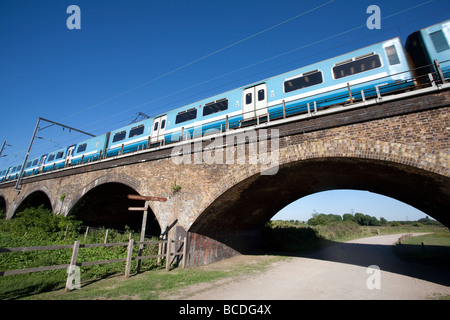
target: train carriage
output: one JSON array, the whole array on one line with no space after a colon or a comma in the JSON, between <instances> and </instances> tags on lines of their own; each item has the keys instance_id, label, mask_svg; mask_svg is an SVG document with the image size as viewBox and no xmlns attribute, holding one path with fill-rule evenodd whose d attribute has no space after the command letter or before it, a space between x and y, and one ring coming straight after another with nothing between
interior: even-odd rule
<instances>
[{"instance_id":1,"label":"train carriage","mask_svg":"<svg viewBox=\"0 0 450 320\"><path fill-rule=\"evenodd\" d=\"M131 152L143 149L147 147L148 138L151 134L152 122L153 119L147 119L118 129L111 132L107 140L107 145L108 147L106 153L107 157L116 156L122 154Z\"/></svg>"},{"instance_id":2,"label":"train carriage","mask_svg":"<svg viewBox=\"0 0 450 320\"><path fill-rule=\"evenodd\" d=\"M283 103L286 115L304 112L313 112L325 107L354 101L359 99L372 97L377 95L377 87L380 94L395 91L403 90L414 85L408 62L403 47L399 38L395 38L318 63L292 71L271 79L267 83L270 93L268 103L269 112L272 118L280 117L283 113L282 109Z\"/></svg>"},{"instance_id":3,"label":"train carriage","mask_svg":"<svg viewBox=\"0 0 450 320\"><path fill-rule=\"evenodd\" d=\"M106 147L107 139L110 134L104 134L99 136L88 139L68 148L66 157L66 161L69 165L73 165L80 164L100 159L103 155Z\"/></svg>"},{"instance_id":4,"label":"train carriage","mask_svg":"<svg viewBox=\"0 0 450 320\"><path fill-rule=\"evenodd\" d=\"M53 152L49 153L45 160L42 170L44 172L57 169L64 168L66 164L66 155L68 151L71 147L67 147L69 148L62 148Z\"/></svg>"},{"instance_id":5,"label":"train carriage","mask_svg":"<svg viewBox=\"0 0 450 320\"><path fill-rule=\"evenodd\" d=\"M438 71L434 65L435 59L440 65L445 79L450 79L450 20L446 21L442 22L415 32L408 36L405 47L416 69L416 76L419 80L419 83L424 83L429 82L428 73L435 73Z\"/></svg>"},{"instance_id":6,"label":"train carriage","mask_svg":"<svg viewBox=\"0 0 450 320\"><path fill-rule=\"evenodd\" d=\"M39 172L39 162L41 158L42 157L37 157L27 162L25 166L24 172L24 176L29 176L35 174Z\"/></svg>"}]
</instances>

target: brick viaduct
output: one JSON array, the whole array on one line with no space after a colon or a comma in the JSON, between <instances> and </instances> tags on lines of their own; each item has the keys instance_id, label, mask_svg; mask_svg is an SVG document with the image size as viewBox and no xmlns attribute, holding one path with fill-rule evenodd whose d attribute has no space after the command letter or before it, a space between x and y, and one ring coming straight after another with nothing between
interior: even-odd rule
<instances>
[{"instance_id":1,"label":"brick viaduct","mask_svg":"<svg viewBox=\"0 0 450 320\"><path fill-rule=\"evenodd\" d=\"M14 191L14 182L0 183L0 209L4 209L8 218L28 206L44 205L61 214L74 214L87 225L123 226L127 225L140 227L141 214L127 212L127 206L139 206L138 202L125 199L129 193L167 197L168 202L151 202L151 208L155 216L153 232L169 231L178 236L189 234L189 265L205 264L231 256L256 245L262 226L283 207L304 196L325 190L340 189L367 190L395 198L417 208L450 227L450 124L449 120L450 90L443 90L358 108L342 108L342 112L318 115L293 122L272 122L267 130L279 129L279 169L276 175L261 175L261 170L269 168L261 164L176 164L171 157L172 147L149 150L43 174L24 179L21 193ZM175 182L182 187L175 193L172 188ZM212 140L202 142L206 147Z\"/></svg>"}]
</instances>

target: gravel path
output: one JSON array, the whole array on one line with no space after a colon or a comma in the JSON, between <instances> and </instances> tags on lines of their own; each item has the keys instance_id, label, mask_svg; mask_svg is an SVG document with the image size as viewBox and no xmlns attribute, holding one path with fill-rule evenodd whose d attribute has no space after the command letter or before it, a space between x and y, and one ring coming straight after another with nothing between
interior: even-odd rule
<instances>
[{"instance_id":1,"label":"gravel path","mask_svg":"<svg viewBox=\"0 0 450 320\"><path fill-rule=\"evenodd\" d=\"M402 235L397 234L365 238L337 244L312 254L280 261L275 263L265 271L238 278L222 280L207 286L196 286L184 291L184 299L207 300L270 300L325 299L382 299L386 300L395 299L425 299L436 298L442 295L450 295L450 275L447 270L436 267L407 263L400 260L394 255L391 245ZM380 269L378 278L376 273L368 273L368 266L377 265ZM367 283L370 277L369 286L379 285L380 289L374 288L370 290Z\"/></svg>"}]
</instances>

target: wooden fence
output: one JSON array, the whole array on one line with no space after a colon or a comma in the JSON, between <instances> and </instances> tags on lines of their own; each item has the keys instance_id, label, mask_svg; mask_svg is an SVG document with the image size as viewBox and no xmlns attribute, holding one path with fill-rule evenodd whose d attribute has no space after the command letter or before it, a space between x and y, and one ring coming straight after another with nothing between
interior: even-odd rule
<instances>
[{"instance_id":1,"label":"wooden fence","mask_svg":"<svg viewBox=\"0 0 450 320\"><path fill-rule=\"evenodd\" d=\"M186 238L183 240L171 240L173 239L155 241L151 240L140 242L135 242L134 239L130 239L129 242L115 243L89 244L81 244L80 241L75 241L73 245L63 245L45 246L27 247L5 248L0 248L0 253L17 252L25 252L47 250L72 249L72 253L71 260L69 264L56 265L3 271L0 271L0 276L7 276L28 273L61 269L68 269L68 274L65 291L70 291L72 287L73 274L76 267L81 267L120 262L126 262L125 267L125 276L127 279L130 275L132 261L138 261L138 270L139 272L140 261L146 259L152 259L157 258L159 263L161 258L166 260L166 271L170 271L170 266L175 257L182 256L181 262L182 268L185 268L186 246ZM127 257L125 258L99 261L77 262L78 252L80 248L110 247L127 246ZM143 245L149 245L151 244L158 244L158 255L141 256ZM133 257L133 249L135 245L139 245L139 252L137 256ZM178 249L176 245L180 245Z\"/></svg>"}]
</instances>

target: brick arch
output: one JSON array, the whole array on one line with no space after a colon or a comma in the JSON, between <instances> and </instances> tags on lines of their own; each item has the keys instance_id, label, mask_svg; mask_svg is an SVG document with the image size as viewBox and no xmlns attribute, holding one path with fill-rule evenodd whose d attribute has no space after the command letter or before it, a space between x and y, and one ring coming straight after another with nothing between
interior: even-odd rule
<instances>
[{"instance_id":1,"label":"brick arch","mask_svg":"<svg viewBox=\"0 0 450 320\"><path fill-rule=\"evenodd\" d=\"M311 160L330 159L351 159L372 161L376 161L381 164L399 166L416 170L420 170L426 173L443 179L449 181L450 175L450 155L444 152L440 152L432 149L419 146L365 139L349 140L342 139L340 140L319 140L286 147L280 150L279 157L279 166L282 167L294 163ZM235 186L244 181L259 176L261 171L261 167L245 165L246 166L236 166L229 170L228 176L223 177L210 197L198 205L196 212L198 217L220 197Z\"/></svg>"},{"instance_id":2,"label":"brick arch","mask_svg":"<svg viewBox=\"0 0 450 320\"><path fill-rule=\"evenodd\" d=\"M295 146L290 146L280 150L280 170L275 176L264 176L260 174L261 167L237 166L221 179L215 192L211 192L211 196L198 206L196 218L187 228L191 234L192 252L199 252L206 242L220 249L215 253L207 253L209 259L215 260L218 252L244 251L253 245L262 227L274 215L285 206L298 199L313 193L336 189L345 189L366 190L391 197L411 205L425 212L448 226L450 225L450 205L448 201L450 194L450 179L447 154L420 147L363 139L359 140L335 140L306 142Z\"/></svg>"},{"instance_id":3,"label":"brick arch","mask_svg":"<svg viewBox=\"0 0 450 320\"><path fill-rule=\"evenodd\" d=\"M190 233L190 264L195 265L213 262L258 247L260 232L265 223L283 207L296 200L313 193L336 189L345 189L366 190L391 197L409 204L427 213L446 225L450 227L450 205L448 201L450 197L450 178L447 154L426 148L364 139L358 140L344 140L310 141L280 150L280 170L275 176L264 176L260 174L261 167L255 166L236 166L221 178L216 190L197 207L193 221L187 228Z\"/></svg>"},{"instance_id":4,"label":"brick arch","mask_svg":"<svg viewBox=\"0 0 450 320\"><path fill-rule=\"evenodd\" d=\"M56 204L56 200L55 200L51 191L47 186L43 185L36 185L28 190L24 193L19 195L18 199L15 200L11 206L10 214L11 214L10 218L16 214L16 212L27 198L37 192L41 192L45 194L50 202L51 208L49 209L53 210L55 208Z\"/></svg>"}]
</instances>

